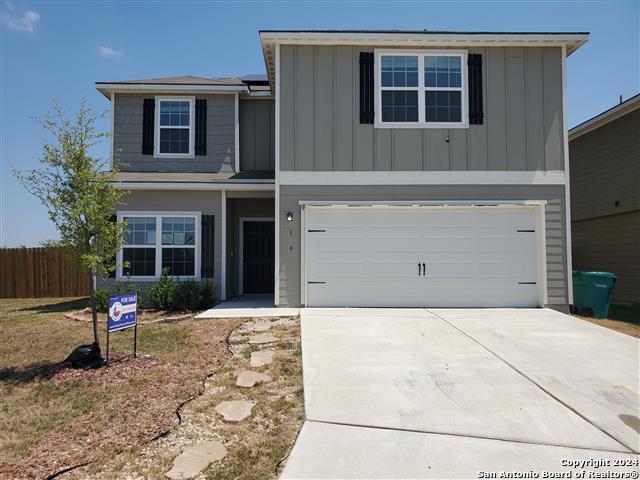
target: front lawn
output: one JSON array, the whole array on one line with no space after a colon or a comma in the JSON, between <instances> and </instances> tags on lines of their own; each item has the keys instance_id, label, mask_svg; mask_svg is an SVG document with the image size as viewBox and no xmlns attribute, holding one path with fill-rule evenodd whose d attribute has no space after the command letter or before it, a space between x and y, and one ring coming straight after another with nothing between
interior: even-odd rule
<instances>
[{"instance_id":1,"label":"front lawn","mask_svg":"<svg viewBox=\"0 0 640 480\"><path fill-rule=\"evenodd\" d=\"M182 422L165 437L105 458L86 467L80 468L62 477L66 480L96 479L105 480L136 479L161 479L171 468L175 459L187 448L202 442L220 441L228 451L226 457L209 465L196 479L225 480L239 479L252 480L278 478L304 420L299 318L284 318L269 321L249 320L232 332L229 341L233 356L219 368L213 376L207 379L203 393L181 409ZM254 403L251 414L237 423L227 423L215 409L220 402L242 400ZM236 385L238 374L247 369L270 375L272 381L245 388ZM252 330L257 323L270 325L269 332L277 338L276 342L263 345L253 345L247 342L257 333ZM265 350L274 351L272 363L259 367L250 367L251 353Z\"/></svg>"},{"instance_id":2,"label":"front lawn","mask_svg":"<svg viewBox=\"0 0 640 480\"><path fill-rule=\"evenodd\" d=\"M177 425L176 408L180 403L201 392L203 378L220 367L231 355L227 343L228 335L243 322L238 320L195 321L141 325L138 329L138 359L130 356L133 331L117 332L111 336L112 364L107 367L85 372L61 368L60 363L76 345L92 342L91 324L66 319L63 313L82 308L86 303L86 299L1 299L0 307L0 431L0 478L43 478L65 468L109 457L153 439ZM105 325L101 324L101 339L104 349Z\"/></svg>"}]
</instances>

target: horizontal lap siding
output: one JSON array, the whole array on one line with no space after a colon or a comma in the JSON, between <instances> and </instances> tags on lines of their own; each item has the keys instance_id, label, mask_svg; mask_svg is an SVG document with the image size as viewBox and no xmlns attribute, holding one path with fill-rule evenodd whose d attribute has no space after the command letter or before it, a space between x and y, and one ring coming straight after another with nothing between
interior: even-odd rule
<instances>
[{"instance_id":1,"label":"horizontal lap siding","mask_svg":"<svg viewBox=\"0 0 640 480\"><path fill-rule=\"evenodd\" d=\"M219 288L221 284L222 224L221 208L222 204L221 192L217 191L206 192L188 191L136 191L124 196L118 211L147 211L151 212L158 211L191 211L200 212L204 215L215 215L214 276L213 280ZM113 285L114 279L104 279L99 284L103 286Z\"/></svg>"},{"instance_id":2,"label":"horizontal lap siding","mask_svg":"<svg viewBox=\"0 0 640 480\"><path fill-rule=\"evenodd\" d=\"M122 171L201 172L209 172L232 171L235 164L235 105L234 95L196 95L196 99L207 99L207 156L196 156L192 159L177 158L155 158L151 155L142 155L142 131L143 99L154 98L155 94L124 94L118 92L115 96L114 115L114 150L116 154L115 165Z\"/></svg>"},{"instance_id":3,"label":"horizontal lap siding","mask_svg":"<svg viewBox=\"0 0 640 480\"><path fill-rule=\"evenodd\" d=\"M574 270L591 271L608 271L613 272L619 277L612 293L614 302L629 302L640 303L640 209L636 211L572 222L573 262Z\"/></svg>"},{"instance_id":4,"label":"horizontal lap siding","mask_svg":"<svg viewBox=\"0 0 640 480\"><path fill-rule=\"evenodd\" d=\"M636 110L597 129L581 136L569 143L571 180L572 210L572 222L595 217L632 211L640 209L640 110ZM617 200L620 206L614 205Z\"/></svg>"},{"instance_id":5,"label":"horizontal lap siding","mask_svg":"<svg viewBox=\"0 0 640 480\"><path fill-rule=\"evenodd\" d=\"M285 219L288 211L294 212L294 222L280 221L280 304L285 305L300 305L300 271L301 267L300 218L301 210L298 202L302 200L331 201L365 200L378 201L411 200L546 200L546 229L548 300L550 305L567 305L564 197L564 186L422 186L409 185L405 186L280 186L280 218Z\"/></svg>"},{"instance_id":6,"label":"horizontal lap siding","mask_svg":"<svg viewBox=\"0 0 640 480\"><path fill-rule=\"evenodd\" d=\"M577 138L569 143L571 178L573 268L577 270L614 272L619 278L613 292L613 302L640 302L640 110L636 110Z\"/></svg>"},{"instance_id":7,"label":"horizontal lap siding","mask_svg":"<svg viewBox=\"0 0 640 480\"><path fill-rule=\"evenodd\" d=\"M485 121L483 125L472 125L467 129L377 129L372 125L359 123L359 52L371 52L374 48L363 46L303 46L283 45L280 50L281 72L281 151L280 168L284 171L334 171L493 170L563 170L561 48L517 48L489 47L468 49L469 53L483 54L483 103L485 107Z\"/></svg>"}]
</instances>

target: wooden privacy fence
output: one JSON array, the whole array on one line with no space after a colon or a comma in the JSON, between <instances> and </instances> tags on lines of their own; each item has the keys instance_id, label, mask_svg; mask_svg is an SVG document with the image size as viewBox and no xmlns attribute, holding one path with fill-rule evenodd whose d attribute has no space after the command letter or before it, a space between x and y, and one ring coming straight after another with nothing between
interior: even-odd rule
<instances>
[{"instance_id":1,"label":"wooden privacy fence","mask_svg":"<svg viewBox=\"0 0 640 480\"><path fill-rule=\"evenodd\" d=\"M0 249L0 298L70 297L89 295L89 279L76 267L78 263L76 258L66 249L55 247L47 247L45 248L18 248Z\"/></svg>"}]
</instances>

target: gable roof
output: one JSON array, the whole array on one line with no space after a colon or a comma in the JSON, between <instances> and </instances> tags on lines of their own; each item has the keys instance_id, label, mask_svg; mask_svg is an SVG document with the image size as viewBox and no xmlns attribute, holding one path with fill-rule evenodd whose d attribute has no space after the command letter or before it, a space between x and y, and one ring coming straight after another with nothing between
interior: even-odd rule
<instances>
[{"instance_id":1,"label":"gable roof","mask_svg":"<svg viewBox=\"0 0 640 480\"><path fill-rule=\"evenodd\" d=\"M610 122L619 118L640 108L640 93L639 93L623 102L585 121L569 130L569 141L573 140Z\"/></svg>"},{"instance_id":2,"label":"gable roof","mask_svg":"<svg viewBox=\"0 0 640 480\"><path fill-rule=\"evenodd\" d=\"M96 88L109 99L112 91L143 91L192 92L215 91L244 92L250 94L252 90L264 94L269 90L269 85L275 85L275 45L280 43L291 44L324 45L357 45L411 47L432 47L455 46L461 47L480 46L565 46L568 56L587 41L589 32L507 32L471 31L405 30L260 30L259 36L268 75L247 75L243 77L221 77L211 78L187 75L181 76L106 82L96 82Z\"/></svg>"}]
</instances>

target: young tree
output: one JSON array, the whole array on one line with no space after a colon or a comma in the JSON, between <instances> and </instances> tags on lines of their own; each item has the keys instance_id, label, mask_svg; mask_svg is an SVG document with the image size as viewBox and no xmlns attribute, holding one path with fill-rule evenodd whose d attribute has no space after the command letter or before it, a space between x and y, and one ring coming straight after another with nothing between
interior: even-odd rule
<instances>
[{"instance_id":1,"label":"young tree","mask_svg":"<svg viewBox=\"0 0 640 480\"><path fill-rule=\"evenodd\" d=\"M13 174L25 189L37 197L47 209L49 217L60 233L60 245L68 248L79 258L80 266L89 279L94 341L99 348L95 286L93 280L94 276L104 276L115 269L115 255L120 246L124 223L109 221L119 201L126 192L114 188L116 170L106 171L108 165L98 156L92 156L88 151L111 134L96 131L95 122L104 115L92 113L83 98L78 113L72 118L68 118L60 105L54 101L52 111L35 120L54 137L52 142L44 144L44 153L39 160L40 167L32 170L20 171L13 169Z\"/></svg>"}]
</instances>

